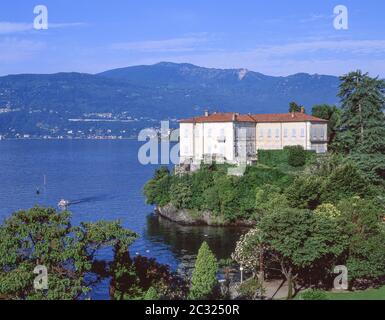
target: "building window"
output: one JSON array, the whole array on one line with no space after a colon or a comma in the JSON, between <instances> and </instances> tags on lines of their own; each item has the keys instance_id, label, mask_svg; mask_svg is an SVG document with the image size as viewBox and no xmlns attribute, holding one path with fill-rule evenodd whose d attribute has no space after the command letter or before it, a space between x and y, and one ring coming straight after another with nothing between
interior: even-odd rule
<instances>
[{"instance_id":1,"label":"building window","mask_svg":"<svg viewBox=\"0 0 385 320\"><path fill-rule=\"evenodd\" d=\"M305 129L303 128L301 128L301 137L304 138L305 136Z\"/></svg>"},{"instance_id":2,"label":"building window","mask_svg":"<svg viewBox=\"0 0 385 320\"><path fill-rule=\"evenodd\" d=\"M284 130L284 137L287 138L288 136L288 130L286 127Z\"/></svg>"},{"instance_id":3,"label":"building window","mask_svg":"<svg viewBox=\"0 0 385 320\"><path fill-rule=\"evenodd\" d=\"M208 147L208 154L211 154L212 152L212 148L210 144Z\"/></svg>"},{"instance_id":4,"label":"building window","mask_svg":"<svg viewBox=\"0 0 385 320\"><path fill-rule=\"evenodd\" d=\"M312 130L312 136L314 140L317 136L317 132L316 128L312 128L311 132Z\"/></svg>"},{"instance_id":5,"label":"building window","mask_svg":"<svg viewBox=\"0 0 385 320\"><path fill-rule=\"evenodd\" d=\"M269 130L268 128L268 138L271 138L272 133L270 128Z\"/></svg>"},{"instance_id":6,"label":"building window","mask_svg":"<svg viewBox=\"0 0 385 320\"><path fill-rule=\"evenodd\" d=\"M321 128L320 129L320 138L323 139L324 139L325 133L325 131L323 127Z\"/></svg>"},{"instance_id":7,"label":"building window","mask_svg":"<svg viewBox=\"0 0 385 320\"><path fill-rule=\"evenodd\" d=\"M262 138L263 138L263 129L260 129L259 133L259 137Z\"/></svg>"},{"instance_id":8,"label":"building window","mask_svg":"<svg viewBox=\"0 0 385 320\"><path fill-rule=\"evenodd\" d=\"M185 145L184 147L184 151L185 155L188 155L189 153L189 149L188 145Z\"/></svg>"},{"instance_id":9,"label":"building window","mask_svg":"<svg viewBox=\"0 0 385 320\"><path fill-rule=\"evenodd\" d=\"M184 131L184 138L186 138L186 140L189 136L189 131L190 130L186 129Z\"/></svg>"},{"instance_id":10,"label":"building window","mask_svg":"<svg viewBox=\"0 0 385 320\"><path fill-rule=\"evenodd\" d=\"M208 129L208 137L211 138L212 136L212 129L210 129L212 128Z\"/></svg>"},{"instance_id":11,"label":"building window","mask_svg":"<svg viewBox=\"0 0 385 320\"><path fill-rule=\"evenodd\" d=\"M296 136L296 129L292 129L292 137L295 138Z\"/></svg>"},{"instance_id":12,"label":"building window","mask_svg":"<svg viewBox=\"0 0 385 320\"><path fill-rule=\"evenodd\" d=\"M278 138L279 138L280 134L280 130L278 129L276 129L275 132L275 137Z\"/></svg>"}]
</instances>

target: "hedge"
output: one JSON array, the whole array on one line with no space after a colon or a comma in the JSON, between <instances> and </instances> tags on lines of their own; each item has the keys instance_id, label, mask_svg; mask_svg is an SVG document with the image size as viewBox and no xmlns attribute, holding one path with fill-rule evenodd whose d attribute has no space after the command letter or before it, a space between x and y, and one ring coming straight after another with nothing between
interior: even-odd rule
<instances>
[{"instance_id":1,"label":"hedge","mask_svg":"<svg viewBox=\"0 0 385 320\"><path fill-rule=\"evenodd\" d=\"M272 167L276 167L282 165L288 165L286 164L297 166L301 166L305 164L314 157L316 151L307 150L303 150L303 147L300 151L301 146L290 146L285 148L282 150L258 150L258 163ZM301 157L305 157L304 162L301 162ZM295 161L292 159L295 158Z\"/></svg>"}]
</instances>

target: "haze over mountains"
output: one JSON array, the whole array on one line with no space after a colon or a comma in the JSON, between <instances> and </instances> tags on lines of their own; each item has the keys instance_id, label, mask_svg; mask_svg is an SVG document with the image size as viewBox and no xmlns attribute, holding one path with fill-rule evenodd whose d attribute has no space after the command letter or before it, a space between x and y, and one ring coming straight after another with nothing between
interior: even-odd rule
<instances>
[{"instance_id":1,"label":"haze over mountains","mask_svg":"<svg viewBox=\"0 0 385 320\"><path fill-rule=\"evenodd\" d=\"M200 114L206 109L213 111L236 111L242 113L264 113L287 112L289 102L294 101L304 105L310 110L313 105L321 103L338 104L337 96L339 79L333 76L297 74L286 77L274 77L242 69L210 69L187 64L179 64L163 62L149 66L136 66L106 71L100 74L62 73L43 75L22 74L0 77L0 135L11 137L16 135L55 136L71 134L75 136L100 135L134 136L142 127L159 126L159 120L184 118Z\"/></svg>"}]
</instances>

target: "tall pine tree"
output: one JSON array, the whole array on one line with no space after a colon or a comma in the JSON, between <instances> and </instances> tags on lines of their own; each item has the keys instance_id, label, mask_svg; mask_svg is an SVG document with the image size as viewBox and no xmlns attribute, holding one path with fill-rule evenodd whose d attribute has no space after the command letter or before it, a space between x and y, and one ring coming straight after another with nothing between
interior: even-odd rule
<instances>
[{"instance_id":1,"label":"tall pine tree","mask_svg":"<svg viewBox=\"0 0 385 320\"><path fill-rule=\"evenodd\" d=\"M355 160L363 172L371 179L378 182L385 180L385 118L384 114L385 96L385 82L376 78L371 78L367 73L363 74L360 70L341 77L340 95L342 111L340 126L340 131L337 136L334 147L337 151L345 153Z\"/></svg>"}]
</instances>

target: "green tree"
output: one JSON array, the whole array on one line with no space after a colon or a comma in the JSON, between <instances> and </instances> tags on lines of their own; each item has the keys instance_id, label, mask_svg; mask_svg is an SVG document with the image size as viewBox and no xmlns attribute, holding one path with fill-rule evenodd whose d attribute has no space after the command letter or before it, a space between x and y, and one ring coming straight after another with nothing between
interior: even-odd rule
<instances>
[{"instance_id":1,"label":"green tree","mask_svg":"<svg viewBox=\"0 0 385 320\"><path fill-rule=\"evenodd\" d=\"M362 171L366 173L368 177L377 182L382 181L385 177L385 117L384 113L385 95L385 82L376 78L372 78L360 71L356 71L342 77L339 96L341 98L342 112L340 124L340 131L337 135L333 148L337 151L348 155L357 162Z\"/></svg>"},{"instance_id":2,"label":"green tree","mask_svg":"<svg viewBox=\"0 0 385 320\"><path fill-rule=\"evenodd\" d=\"M182 181L172 184L171 188L170 189L170 198L171 202L176 208L181 209L191 209L192 207L192 198L193 194L192 192L191 183L187 180L182 180Z\"/></svg>"},{"instance_id":3,"label":"green tree","mask_svg":"<svg viewBox=\"0 0 385 320\"><path fill-rule=\"evenodd\" d=\"M169 190L172 184L172 178L169 171L166 167L161 167L160 169L156 170L153 179L146 183L144 187L144 193L146 197L146 203L153 205L166 206L170 201Z\"/></svg>"},{"instance_id":4,"label":"green tree","mask_svg":"<svg viewBox=\"0 0 385 320\"><path fill-rule=\"evenodd\" d=\"M300 208L304 209L306 208L311 209L315 209L320 203L321 192L323 185L323 178L313 175L304 175L296 178L294 182L286 189L285 194L288 200L291 207L296 208Z\"/></svg>"},{"instance_id":5,"label":"green tree","mask_svg":"<svg viewBox=\"0 0 385 320\"><path fill-rule=\"evenodd\" d=\"M191 198L193 208L200 210L204 209L205 205L205 199L204 195L214 184L214 180L212 171L207 168L206 166L202 166L202 168L193 174L191 177L192 199Z\"/></svg>"},{"instance_id":6,"label":"green tree","mask_svg":"<svg viewBox=\"0 0 385 320\"><path fill-rule=\"evenodd\" d=\"M328 121L328 134L329 142L333 141L334 138L340 121L341 114L341 110L335 106L327 105L328 104L324 104L320 105L315 105L312 109L312 115L314 116Z\"/></svg>"},{"instance_id":7,"label":"green tree","mask_svg":"<svg viewBox=\"0 0 385 320\"><path fill-rule=\"evenodd\" d=\"M309 210L287 209L277 211L264 217L259 225L260 235L265 251L269 258L269 263L276 263L279 267L281 271L288 283L288 299L292 298L296 280L301 271L306 273L307 269L314 269L323 270L326 266L330 266L341 254L345 250L347 243L347 238L339 231L337 222L324 216L315 215Z\"/></svg>"},{"instance_id":8,"label":"green tree","mask_svg":"<svg viewBox=\"0 0 385 320\"><path fill-rule=\"evenodd\" d=\"M100 221L96 223L83 223L79 226L72 226L70 220L71 216L70 212L57 212L53 209L36 207L26 211L17 211L0 226L0 295L9 299L75 299L88 292L92 284L85 275L94 271L95 257L99 249L118 246L127 251L129 245L137 238L135 233L122 227L119 222L112 222ZM33 281L36 276L33 271L37 265L44 265L48 272L48 291L34 291Z\"/></svg>"},{"instance_id":9,"label":"green tree","mask_svg":"<svg viewBox=\"0 0 385 320\"><path fill-rule=\"evenodd\" d=\"M221 206L218 188L214 185L206 190L203 194L203 209L208 210L214 213L215 214L220 214L221 212Z\"/></svg>"},{"instance_id":10,"label":"green tree","mask_svg":"<svg viewBox=\"0 0 385 320\"><path fill-rule=\"evenodd\" d=\"M218 264L217 259L211 251L207 243L203 242L198 252L197 258L192 276L191 285L189 296L190 299L205 299L210 298L217 284L217 280Z\"/></svg>"},{"instance_id":11,"label":"green tree","mask_svg":"<svg viewBox=\"0 0 385 320\"><path fill-rule=\"evenodd\" d=\"M295 112L301 112L305 113L305 108L301 105L299 105L295 102L291 102L289 105L289 111L290 113Z\"/></svg>"},{"instance_id":12,"label":"green tree","mask_svg":"<svg viewBox=\"0 0 385 320\"><path fill-rule=\"evenodd\" d=\"M183 278L170 270L169 266L160 264L154 259L150 259L139 255L132 259L127 250L119 250L115 250L114 260L111 264L109 273L112 278L110 285L110 297L114 300L146 300L171 299L176 300L186 298L187 286Z\"/></svg>"},{"instance_id":13,"label":"green tree","mask_svg":"<svg viewBox=\"0 0 385 320\"><path fill-rule=\"evenodd\" d=\"M363 176L360 172L356 165L348 162L348 163L339 166L328 176L326 178L321 189L321 202L328 202L336 204L339 200L350 197L355 196L366 196L371 192L368 188L368 181Z\"/></svg>"},{"instance_id":14,"label":"green tree","mask_svg":"<svg viewBox=\"0 0 385 320\"><path fill-rule=\"evenodd\" d=\"M353 281L361 279L374 280L385 276L385 272L384 268L385 262L385 230L382 224L383 211L377 202L373 200L363 199L359 197L345 198L338 204L337 208L341 213L338 223L341 228L343 233L349 237L349 246L346 252L346 265L349 271L349 276Z\"/></svg>"},{"instance_id":15,"label":"green tree","mask_svg":"<svg viewBox=\"0 0 385 320\"><path fill-rule=\"evenodd\" d=\"M239 199L237 196L237 184L238 178L234 177L230 177L224 174L219 176L215 179L215 183L218 189L218 196L219 196L221 212L225 219L229 221L237 219L239 216Z\"/></svg>"},{"instance_id":16,"label":"green tree","mask_svg":"<svg viewBox=\"0 0 385 320\"><path fill-rule=\"evenodd\" d=\"M251 229L250 231L240 237L239 241L237 242L235 250L232 254L232 259L237 262L241 266L249 270L253 273L254 278L260 270L261 266L263 251L263 246L261 238L261 234L260 230L256 229Z\"/></svg>"},{"instance_id":17,"label":"green tree","mask_svg":"<svg viewBox=\"0 0 385 320\"><path fill-rule=\"evenodd\" d=\"M112 277L110 284L110 298L113 300L142 300L143 297L146 291L141 284L140 280L132 261L128 250L125 250L119 246L114 247L114 259L110 267L110 273Z\"/></svg>"},{"instance_id":18,"label":"green tree","mask_svg":"<svg viewBox=\"0 0 385 320\"><path fill-rule=\"evenodd\" d=\"M258 187L256 190L255 204L256 210L255 208L256 214L256 220L260 220L262 216L274 210L290 207L289 202L285 194L281 193L281 188L273 185L266 184L262 187Z\"/></svg>"}]
</instances>

